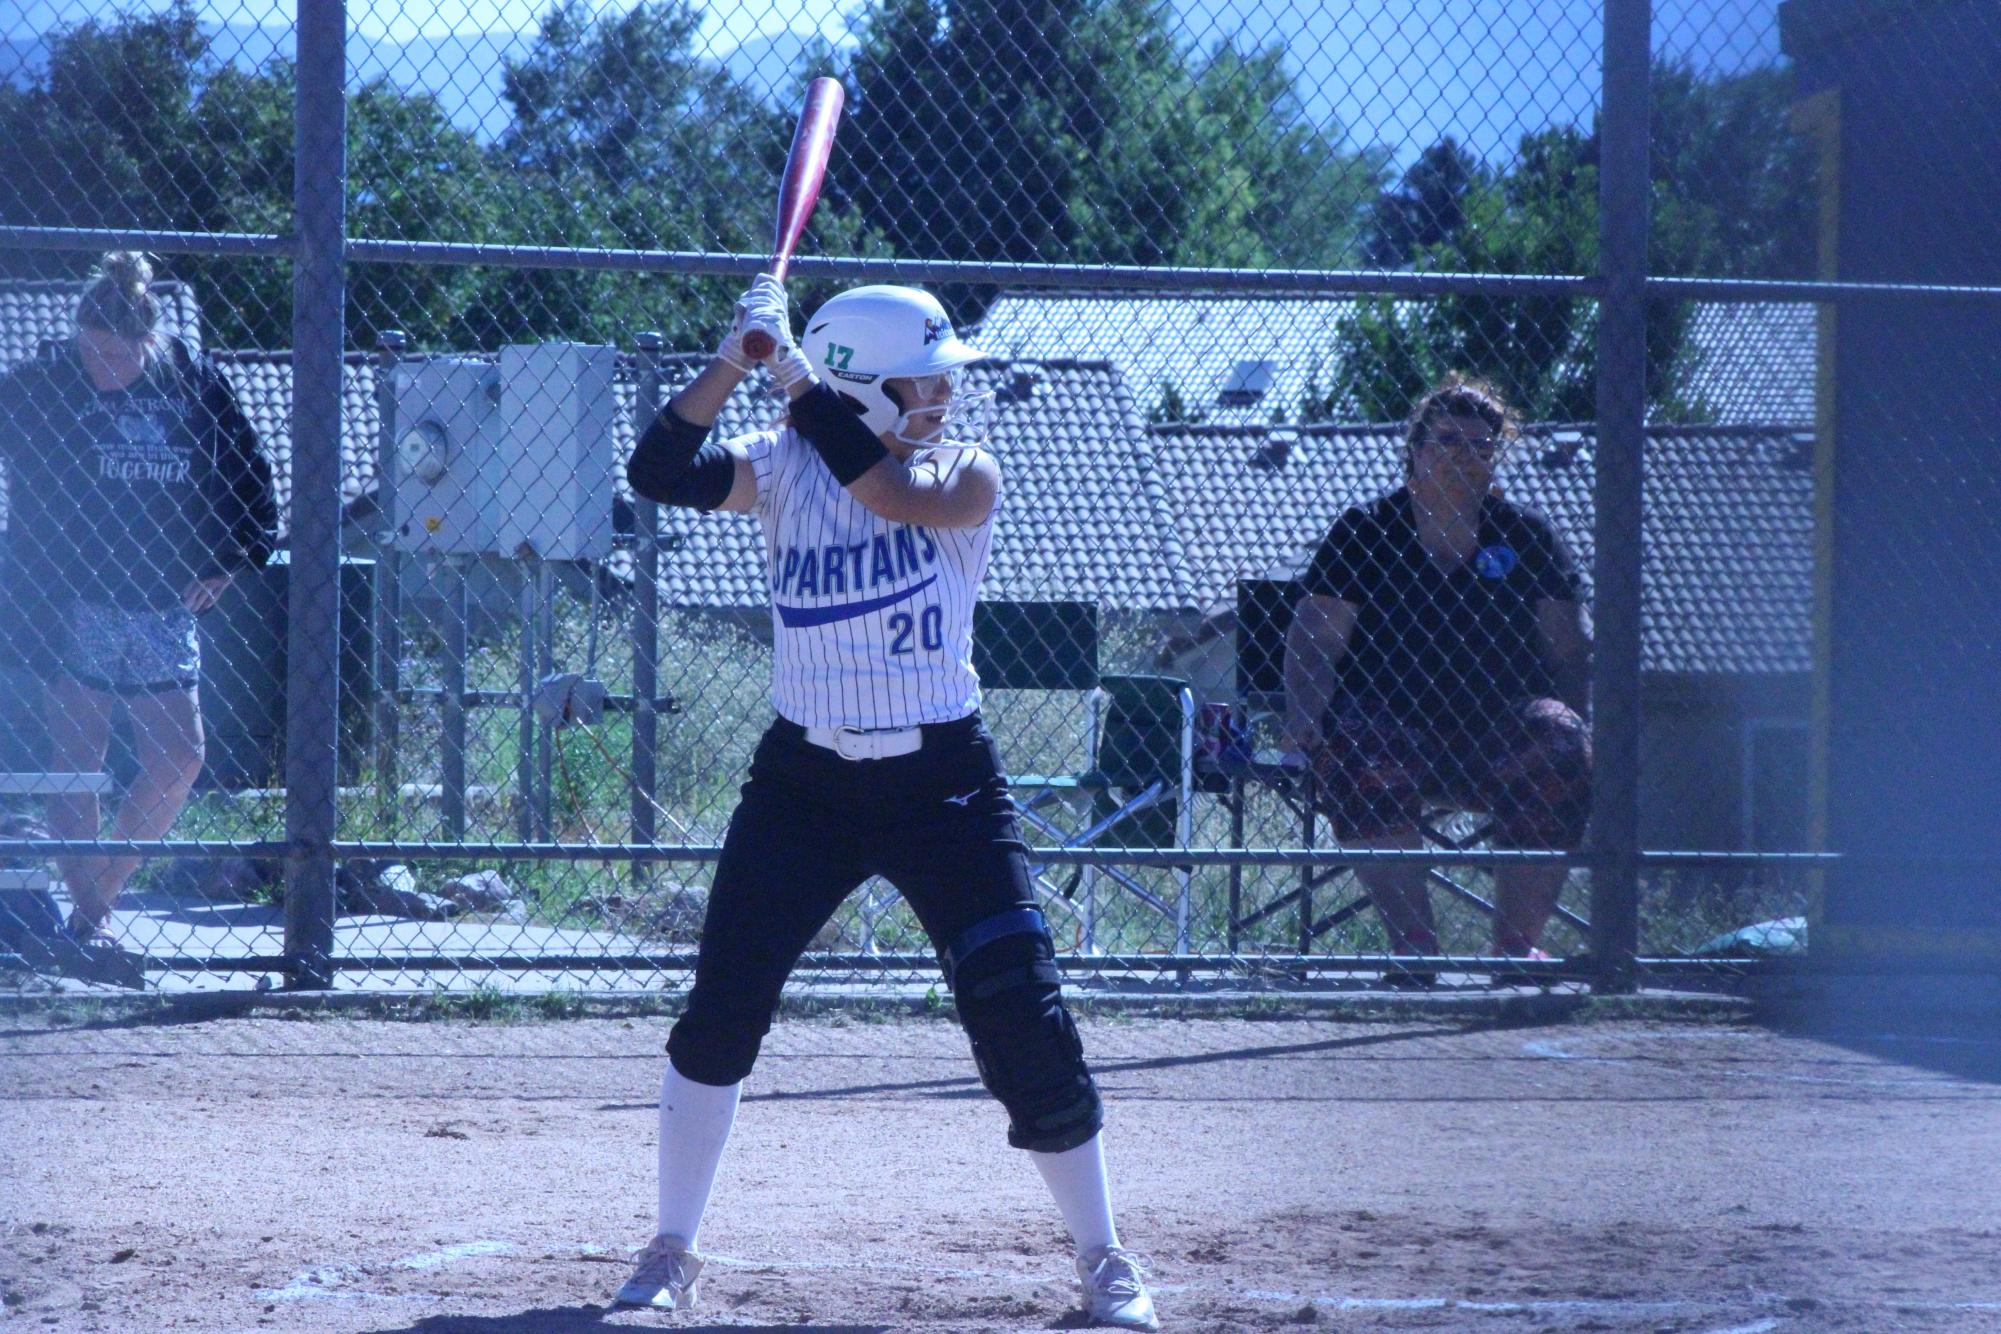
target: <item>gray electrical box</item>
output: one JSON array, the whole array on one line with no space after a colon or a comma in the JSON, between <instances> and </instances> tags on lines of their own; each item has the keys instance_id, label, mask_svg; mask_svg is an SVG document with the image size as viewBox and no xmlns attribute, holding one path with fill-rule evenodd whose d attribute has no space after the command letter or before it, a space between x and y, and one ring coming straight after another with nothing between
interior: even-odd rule
<instances>
[{"instance_id":1,"label":"gray electrical box","mask_svg":"<svg viewBox=\"0 0 2001 1334\"><path fill-rule=\"evenodd\" d=\"M554 342L504 348L495 362L463 357L439 357L397 370L394 464L398 550L418 554L574 560L603 558L611 552L614 443L616 348Z\"/></svg>"}]
</instances>

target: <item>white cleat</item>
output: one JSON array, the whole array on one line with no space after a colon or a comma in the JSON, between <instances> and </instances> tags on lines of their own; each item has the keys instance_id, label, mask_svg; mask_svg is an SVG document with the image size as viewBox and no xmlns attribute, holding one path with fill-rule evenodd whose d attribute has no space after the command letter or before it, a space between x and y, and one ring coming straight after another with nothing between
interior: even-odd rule
<instances>
[{"instance_id":1,"label":"white cleat","mask_svg":"<svg viewBox=\"0 0 2001 1334\"><path fill-rule=\"evenodd\" d=\"M1088 1313L1094 1323L1132 1330L1154 1331L1159 1329L1159 1323L1145 1285L1146 1272L1137 1258L1121 1247L1102 1247L1076 1258L1076 1267Z\"/></svg>"},{"instance_id":2,"label":"white cleat","mask_svg":"<svg viewBox=\"0 0 2001 1334\"><path fill-rule=\"evenodd\" d=\"M615 1301L618 1305L642 1306L660 1309L686 1309L697 1305L699 1276L705 1261L674 1238L657 1236L636 1255L633 1273L616 1292Z\"/></svg>"}]
</instances>

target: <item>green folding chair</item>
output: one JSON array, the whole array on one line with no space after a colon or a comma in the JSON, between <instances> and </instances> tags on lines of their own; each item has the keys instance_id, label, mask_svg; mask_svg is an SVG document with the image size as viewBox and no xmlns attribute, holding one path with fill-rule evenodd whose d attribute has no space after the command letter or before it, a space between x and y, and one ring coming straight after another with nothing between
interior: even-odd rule
<instances>
[{"instance_id":1,"label":"green folding chair","mask_svg":"<svg viewBox=\"0 0 2001 1334\"><path fill-rule=\"evenodd\" d=\"M1025 825L1066 849L1102 846L1165 848L1188 846L1194 778L1195 700L1189 683L1178 678L1138 675L1102 676L1089 702L1086 751L1092 756L1091 768L1080 773L1014 776L1011 780ZM1105 879L1175 923L1175 953L1188 953L1192 867L1174 867L1178 892L1169 903L1122 866L1080 866L1063 893L1081 900L1084 949L1097 951L1098 882ZM1045 883L1049 866L1032 862L1032 872Z\"/></svg>"}]
</instances>

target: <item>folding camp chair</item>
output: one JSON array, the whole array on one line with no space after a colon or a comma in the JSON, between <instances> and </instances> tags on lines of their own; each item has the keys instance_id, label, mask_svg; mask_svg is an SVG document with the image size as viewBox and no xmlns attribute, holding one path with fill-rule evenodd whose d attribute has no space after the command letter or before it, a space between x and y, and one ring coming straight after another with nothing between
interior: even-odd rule
<instances>
[{"instance_id":1,"label":"folding camp chair","mask_svg":"<svg viewBox=\"0 0 2001 1334\"><path fill-rule=\"evenodd\" d=\"M1056 775L1020 774L1011 779L1025 825L1066 849L1106 846L1162 848L1188 846L1194 780L1195 701L1189 682L1167 676L1103 676L1089 703L1086 750L1092 758L1088 771ZM1082 902L1082 948L1095 952L1099 908L1096 891L1101 878L1124 890L1175 924L1175 953L1188 953L1192 868L1174 867L1178 893L1171 904L1157 895L1127 869L1116 865L1080 866L1064 892ZM1032 865L1035 875L1046 882L1047 865Z\"/></svg>"}]
</instances>

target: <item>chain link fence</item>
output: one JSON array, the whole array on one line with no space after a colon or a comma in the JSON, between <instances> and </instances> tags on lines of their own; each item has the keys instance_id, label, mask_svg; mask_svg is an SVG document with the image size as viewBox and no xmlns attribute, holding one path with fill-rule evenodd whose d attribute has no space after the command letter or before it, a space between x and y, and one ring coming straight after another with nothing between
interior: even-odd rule
<instances>
[{"instance_id":1,"label":"chain link fence","mask_svg":"<svg viewBox=\"0 0 2001 1334\"><path fill-rule=\"evenodd\" d=\"M1684 981L1799 952L1826 849L1833 330L1843 299L1828 221L1844 197L1799 54L1818 40L1753 0L1495 10L1070 1L702 9L668 0L333 10L175 3L117 9L59 5L0 52L0 303L9 613L0 677L7 987L67 976L167 988L492 986L678 988L691 968L715 859L771 704L773 599L819 608L927 578L936 535L887 525L870 546L782 551L753 515L656 506L624 480L636 437L703 366L768 245L771 211L805 81L832 73L848 95L824 192L789 285L796 317L861 281L924 284L983 352L961 392L991 394L1003 489L969 644L920 599L871 613L905 664L970 659L1022 813L1036 891L1073 982L1304 987L1352 975L1404 984ZM867 881L812 941L798 977L861 987L936 977L933 948L891 884ZM755 374L723 409L717 439L773 429L785 395ZM1993 319L1979 295L1932 298L1952 318ZM1959 36L1991 61L2001 26L1968 21ZM1992 536L1997 510L1969 501L1963 531ZM1963 634L1991 653L1994 630L1969 612Z\"/></svg>"}]
</instances>

